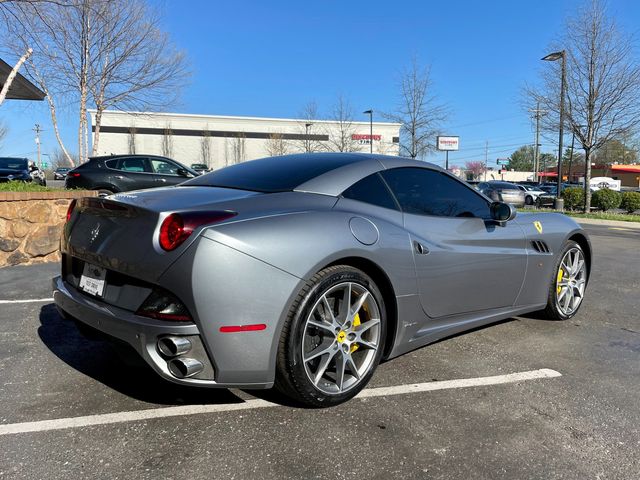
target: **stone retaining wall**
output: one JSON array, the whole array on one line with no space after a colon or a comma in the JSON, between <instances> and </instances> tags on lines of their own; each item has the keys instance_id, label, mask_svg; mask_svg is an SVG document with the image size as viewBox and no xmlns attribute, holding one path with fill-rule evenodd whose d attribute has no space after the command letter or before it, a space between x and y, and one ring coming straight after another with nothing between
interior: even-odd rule
<instances>
[{"instance_id":1,"label":"stone retaining wall","mask_svg":"<svg viewBox=\"0 0 640 480\"><path fill-rule=\"evenodd\" d=\"M21 264L29 264L60 261L59 245L63 225L66 219L66 212L71 199L89 196L96 196L98 192L90 191L62 191L58 192L0 192L0 267Z\"/></svg>"}]
</instances>

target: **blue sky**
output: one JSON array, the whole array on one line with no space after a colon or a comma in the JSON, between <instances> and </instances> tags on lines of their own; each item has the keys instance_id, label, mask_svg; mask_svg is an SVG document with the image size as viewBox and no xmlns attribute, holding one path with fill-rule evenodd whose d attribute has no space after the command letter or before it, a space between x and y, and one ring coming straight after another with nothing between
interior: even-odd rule
<instances>
[{"instance_id":1,"label":"blue sky","mask_svg":"<svg viewBox=\"0 0 640 480\"><path fill-rule=\"evenodd\" d=\"M583 0L492 1L450 0L446 2L424 1L401 2L347 1L302 2L296 1L237 1L231 2L162 0L159 5L164 13L164 26L178 46L187 52L193 74L183 93L181 103L168 110L187 113L280 117L294 118L308 101L316 101L321 112L329 110L337 95L342 94L352 102L357 119L368 120L360 112L372 108L377 112L392 110L396 102L398 77L414 56L423 64L430 64L435 91L452 112L444 133L460 136L461 151L449 156L453 165L484 158L484 142L489 141L489 160L507 156L520 145L534 142L531 120L520 104L520 91L525 81L534 82L550 43L561 30L564 18L583 4ZM32 126L39 122L44 129L42 144L44 154L57 149L45 102L28 104L9 100L0 107L0 119L10 130L0 150L3 155L35 156ZM640 3L636 0L610 0L609 9L627 32L636 33L640 24ZM71 152L76 150L76 118L70 111L62 112L62 134ZM554 151L554 139L543 139L543 151ZM443 163L443 153L428 158L437 163ZM11 64L15 58L4 58Z\"/></svg>"}]
</instances>

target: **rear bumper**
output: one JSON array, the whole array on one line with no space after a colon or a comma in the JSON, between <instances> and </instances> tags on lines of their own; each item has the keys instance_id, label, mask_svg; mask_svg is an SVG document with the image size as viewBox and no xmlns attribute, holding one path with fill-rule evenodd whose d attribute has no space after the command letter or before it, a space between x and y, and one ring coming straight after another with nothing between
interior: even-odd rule
<instances>
[{"instance_id":1,"label":"rear bumper","mask_svg":"<svg viewBox=\"0 0 640 480\"><path fill-rule=\"evenodd\" d=\"M81 293L58 276L53 279L53 296L56 306L66 314L86 325L107 335L131 345L142 358L162 377L172 382L192 386L215 387L256 388L266 388L271 387L273 383L239 383L227 382L222 384L212 380L197 378L178 378L171 374L168 367L168 359L162 356L158 350L157 344L160 337L171 335L186 336L199 342L198 348L202 355L197 359L207 363L211 370L215 364L213 359L209 358L202 344L202 338L196 324L184 324L176 322L166 322L138 316L131 312L100 301ZM219 372L215 372L215 379Z\"/></svg>"}]
</instances>

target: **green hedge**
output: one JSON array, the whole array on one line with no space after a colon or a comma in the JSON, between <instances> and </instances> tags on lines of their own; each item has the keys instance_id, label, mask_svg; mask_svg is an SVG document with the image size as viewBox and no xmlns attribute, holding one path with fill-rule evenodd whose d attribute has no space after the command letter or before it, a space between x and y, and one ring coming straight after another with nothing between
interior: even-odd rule
<instances>
[{"instance_id":1,"label":"green hedge","mask_svg":"<svg viewBox=\"0 0 640 480\"><path fill-rule=\"evenodd\" d=\"M620 207L626 211L631 214L637 210L640 210L640 192L625 192L622 194Z\"/></svg>"},{"instance_id":2,"label":"green hedge","mask_svg":"<svg viewBox=\"0 0 640 480\"><path fill-rule=\"evenodd\" d=\"M620 193L616 191L604 188L594 192L592 195L592 202L593 206L603 211L619 208L622 200L622 197Z\"/></svg>"},{"instance_id":3,"label":"green hedge","mask_svg":"<svg viewBox=\"0 0 640 480\"><path fill-rule=\"evenodd\" d=\"M584 204L584 188L570 187L572 188L567 188L563 191L562 196L564 200L564 207L570 210L574 210L578 208L582 208Z\"/></svg>"}]
</instances>

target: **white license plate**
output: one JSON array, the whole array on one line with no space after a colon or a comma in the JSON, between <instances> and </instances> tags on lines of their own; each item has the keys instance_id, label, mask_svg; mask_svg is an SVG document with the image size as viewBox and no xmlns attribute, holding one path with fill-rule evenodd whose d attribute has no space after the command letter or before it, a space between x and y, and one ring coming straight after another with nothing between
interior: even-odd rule
<instances>
[{"instance_id":1,"label":"white license plate","mask_svg":"<svg viewBox=\"0 0 640 480\"><path fill-rule=\"evenodd\" d=\"M84 291L92 295L98 296L102 296L104 291L105 285L106 269L87 263L85 263L80 280L79 287Z\"/></svg>"}]
</instances>

